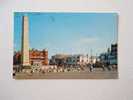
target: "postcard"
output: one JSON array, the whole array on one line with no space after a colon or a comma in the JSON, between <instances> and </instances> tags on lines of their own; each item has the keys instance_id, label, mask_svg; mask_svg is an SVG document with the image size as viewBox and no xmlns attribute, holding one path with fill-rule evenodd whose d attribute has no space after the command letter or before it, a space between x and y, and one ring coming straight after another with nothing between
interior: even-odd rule
<instances>
[{"instance_id":1,"label":"postcard","mask_svg":"<svg viewBox=\"0 0 133 100\"><path fill-rule=\"evenodd\" d=\"M13 72L12 74L14 79L118 79L118 13L106 13L74 12L14 12L14 44L13 67Z\"/></svg>"}]
</instances>

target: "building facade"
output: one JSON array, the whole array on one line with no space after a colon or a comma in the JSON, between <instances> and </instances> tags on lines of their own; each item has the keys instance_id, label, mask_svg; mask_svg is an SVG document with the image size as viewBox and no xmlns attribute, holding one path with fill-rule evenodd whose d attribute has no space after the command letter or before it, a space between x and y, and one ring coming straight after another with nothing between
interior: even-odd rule
<instances>
[{"instance_id":1,"label":"building facade","mask_svg":"<svg viewBox=\"0 0 133 100\"><path fill-rule=\"evenodd\" d=\"M29 51L29 56L30 64L33 65L48 65L49 61L48 60L48 51L45 49L41 51L39 50L37 50L33 49ZM13 63L15 65L20 65L21 63L22 56L21 52L15 52L14 55L13 60L14 58Z\"/></svg>"},{"instance_id":2,"label":"building facade","mask_svg":"<svg viewBox=\"0 0 133 100\"><path fill-rule=\"evenodd\" d=\"M68 63L66 64L73 65L84 65L88 64L90 60L88 56L89 55L72 55L68 57L66 62Z\"/></svg>"},{"instance_id":3,"label":"building facade","mask_svg":"<svg viewBox=\"0 0 133 100\"><path fill-rule=\"evenodd\" d=\"M62 65L66 64L66 62L67 58L71 55L61 54L55 54L57 55L53 55L50 60L50 64L53 65Z\"/></svg>"},{"instance_id":4,"label":"building facade","mask_svg":"<svg viewBox=\"0 0 133 100\"><path fill-rule=\"evenodd\" d=\"M107 52L103 53L99 56L101 62L105 63L103 64L113 65L117 65L117 60L118 62L117 58L117 54L118 56L117 51L117 44L111 44L111 48L109 48Z\"/></svg>"},{"instance_id":5,"label":"building facade","mask_svg":"<svg viewBox=\"0 0 133 100\"><path fill-rule=\"evenodd\" d=\"M70 55L59 54L52 56L50 60L50 64L61 65L65 65L63 64L68 65L84 65L89 63L90 59L88 56L89 55Z\"/></svg>"}]
</instances>

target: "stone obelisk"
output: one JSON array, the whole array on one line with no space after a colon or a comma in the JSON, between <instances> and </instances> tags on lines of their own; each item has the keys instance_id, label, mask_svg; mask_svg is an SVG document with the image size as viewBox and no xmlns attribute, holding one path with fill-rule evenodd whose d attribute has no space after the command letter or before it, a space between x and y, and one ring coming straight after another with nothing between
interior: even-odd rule
<instances>
[{"instance_id":1,"label":"stone obelisk","mask_svg":"<svg viewBox=\"0 0 133 100\"><path fill-rule=\"evenodd\" d=\"M22 23L22 46L21 50L22 54L22 60L21 65L22 63L23 68L30 68L30 64L29 53L29 23L28 16L23 16Z\"/></svg>"}]
</instances>

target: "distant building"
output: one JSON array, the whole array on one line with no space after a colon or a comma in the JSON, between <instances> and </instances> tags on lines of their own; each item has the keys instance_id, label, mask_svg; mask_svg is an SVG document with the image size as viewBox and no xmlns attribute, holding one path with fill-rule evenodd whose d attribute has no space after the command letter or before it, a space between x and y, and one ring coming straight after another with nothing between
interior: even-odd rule
<instances>
[{"instance_id":1,"label":"distant building","mask_svg":"<svg viewBox=\"0 0 133 100\"><path fill-rule=\"evenodd\" d=\"M109 55L110 54L106 52L106 53L99 54L101 55L99 57L101 62L105 64L108 64L109 62L109 58L108 60Z\"/></svg>"},{"instance_id":2,"label":"distant building","mask_svg":"<svg viewBox=\"0 0 133 100\"><path fill-rule=\"evenodd\" d=\"M88 55L68 55L62 54L59 54L52 56L50 60L50 64L63 65L63 64L70 65L81 65L88 64L90 60L89 59Z\"/></svg>"},{"instance_id":3,"label":"distant building","mask_svg":"<svg viewBox=\"0 0 133 100\"><path fill-rule=\"evenodd\" d=\"M90 58L90 62L88 63L93 64L94 64L98 61L100 61L99 57L97 56L91 56Z\"/></svg>"},{"instance_id":4,"label":"distant building","mask_svg":"<svg viewBox=\"0 0 133 100\"><path fill-rule=\"evenodd\" d=\"M114 64L117 65L117 54L118 56L117 49L117 44L112 44L111 47L111 51L109 57L109 62L110 64Z\"/></svg>"},{"instance_id":5,"label":"distant building","mask_svg":"<svg viewBox=\"0 0 133 100\"><path fill-rule=\"evenodd\" d=\"M13 61L13 65L17 65L21 64L21 52L14 52Z\"/></svg>"},{"instance_id":6,"label":"distant building","mask_svg":"<svg viewBox=\"0 0 133 100\"><path fill-rule=\"evenodd\" d=\"M52 56L50 60L49 64L54 65L61 65L66 64L66 61L69 56L70 55L62 54L57 54L53 56Z\"/></svg>"},{"instance_id":7,"label":"distant building","mask_svg":"<svg viewBox=\"0 0 133 100\"><path fill-rule=\"evenodd\" d=\"M88 64L90 60L88 56L89 55L72 55L68 57L66 62L68 63L66 64L75 65L83 65Z\"/></svg>"},{"instance_id":8,"label":"distant building","mask_svg":"<svg viewBox=\"0 0 133 100\"><path fill-rule=\"evenodd\" d=\"M39 50L37 50L33 49L29 51L29 57L31 66L32 65L48 65L49 61L48 60L48 51L45 49L41 51ZM20 65L21 63L21 52L15 52L14 56L13 59L14 57L13 64L16 65Z\"/></svg>"},{"instance_id":9,"label":"distant building","mask_svg":"<svg viewBox=\"0 0 133 100\"><path fill-rule=\"evenodd\" d=\"M117 44L111 44L111 49L109 48L107 52L101 54L99 57L102 62L106 64L113 65L117 65L117 60L118 62L117 57Z\"/></svg>"},{"instance_id":10,"label":"distant building","mask_svg":"<svg viewBox=\"0 0 133 100\"><path fill-rule=\"evenodd\" d=\"M31 65L48 65L48 51L44 49L44 50L41 51L37 50L31 50L30 53L30 61Z\"/></svg>"}]
</instances>

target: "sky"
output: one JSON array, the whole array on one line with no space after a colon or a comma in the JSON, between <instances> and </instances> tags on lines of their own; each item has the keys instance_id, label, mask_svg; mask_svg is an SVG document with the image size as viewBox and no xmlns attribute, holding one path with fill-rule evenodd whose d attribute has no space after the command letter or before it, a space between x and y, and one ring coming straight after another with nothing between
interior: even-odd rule
<instances>
[{"instance_id":1,"label":"sky","mask_svg":"<svg viewBox=\"0 0 133 100\"><path fill-rule=\"evenodd\" d=\"M118 14L116 13L73 13L53 12L49 13L37 12L15 12L14 15L14 50L16 51L20 51L21 49L21 45L22 25L22 16L28 16L29 20L29 39L30 49L32 48L40 50L45 49L47 49L49 53L49 57L56 54L86 54L90 55L91 52L94 56L95 56L107 51L107 47L108 49L112 44L117 43L118 39Z\"/></svg>"}]
</instances>

